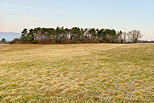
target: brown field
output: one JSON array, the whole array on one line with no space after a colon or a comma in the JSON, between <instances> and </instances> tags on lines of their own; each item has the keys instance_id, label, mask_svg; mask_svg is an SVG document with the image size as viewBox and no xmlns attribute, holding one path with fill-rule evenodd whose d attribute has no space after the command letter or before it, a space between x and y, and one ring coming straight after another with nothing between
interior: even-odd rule
<instances>
[{"instance_id":1,"label":"brown field","mask_svg":"<svg viewBox=\"0 0 154 103\"><path fill-rule=\"evenodd\" d=\"M41 103L82 103L108 103L112 102L123 103L128 102L132 103L137 102L154 102L154 48L154 44L78 44L56 45L42 45L20 44L15 44L11 45L7 44L0 44L0 102L3 103Z\"/></svg>"}]
</instances>

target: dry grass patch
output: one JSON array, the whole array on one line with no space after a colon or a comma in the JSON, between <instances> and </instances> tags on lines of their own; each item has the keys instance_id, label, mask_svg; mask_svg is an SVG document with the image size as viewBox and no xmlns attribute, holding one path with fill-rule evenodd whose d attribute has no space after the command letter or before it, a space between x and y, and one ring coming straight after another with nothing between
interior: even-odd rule
<instances>
[{"instance_id":1,"label":"dry grass patch","mask_svg":"<svg viewBox=\"0 0 154 103\"><path fill-rule=\"evenodd\" d=\"M154 44L71 44L69 45L32 45L32 47L27 46L27 48L31 48L26 50L26 45L24 52L22 49L22 45L15 46L14 48L18 48L22 50L17 51L11 50L0 54L0 101L5 103L10 102L16 103L17 102L54 102L52 103L73 102L81 103L90 102L153 102L154 91L153 93L154 86L153 77L154 73L153 69L154 59ZM11 45L7 45L6 44L7 48L12 48Z\"/></svg>"},{"instance_id":2,"label":"dry grass patch","mask_svg":"<svg viewBox=\"0 0 154 103\"><path fill-rule=\"evenodd\" d=\"M26 45L28 44L10 44L12 45L8 44L0 44L0 52L8 52L17 51L21 51L31 49L37 48L42 46L43 45L38 45L30 44Z\"/></svg>"}]
</instances>

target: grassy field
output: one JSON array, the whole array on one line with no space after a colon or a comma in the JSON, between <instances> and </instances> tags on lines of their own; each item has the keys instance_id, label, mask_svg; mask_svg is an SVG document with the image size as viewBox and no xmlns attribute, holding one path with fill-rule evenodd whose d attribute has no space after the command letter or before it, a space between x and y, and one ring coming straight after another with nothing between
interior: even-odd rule
<instances>
[{"instance_id":1,"label":"grassy field","mask_svg":"<svg viewBox=\"0 0 154 103\"><path fill-rule=\"evenodd\" d=\"M125 103L146 102L144 103L154 102L154 44L70 44L68 45L0 45L0 102L5 103L59 103L115 103Z\"/></svg>"}]
</instances>

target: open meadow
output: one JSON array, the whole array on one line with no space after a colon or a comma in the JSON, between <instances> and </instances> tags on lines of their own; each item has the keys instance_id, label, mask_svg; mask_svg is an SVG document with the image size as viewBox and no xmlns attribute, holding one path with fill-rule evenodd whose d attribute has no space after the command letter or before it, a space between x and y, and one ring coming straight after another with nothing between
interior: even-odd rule
<instances>
[{"instance_id":1,"label":"open meadow","mask_svg":"<svg viewBox=\"0 0 154 103\"><path fill-rule=\"evenodd\" d=\"M154 102L154 44L86 44L48 45L17 44L0 44L0 103L66 103L115 103L125 103L146 102L144 103Z\"/></svg>"}]
</instances>

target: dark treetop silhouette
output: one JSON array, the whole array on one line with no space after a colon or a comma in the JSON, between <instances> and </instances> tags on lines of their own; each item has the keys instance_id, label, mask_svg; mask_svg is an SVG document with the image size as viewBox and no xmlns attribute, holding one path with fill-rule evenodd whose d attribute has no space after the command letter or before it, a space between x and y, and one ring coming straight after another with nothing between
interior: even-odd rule
<instances>
[{"instance_id":1,"label":"dark treetop silhouette","mask_svg":"<svg viewBox=\"0 0 154 103\"><path fill-rule=\"evenodd\" d=\"M117 32L113 29L94 29L96 28L85 29L77 27L74 27L70 29L62 27L57 27L56 29L52 28L44 28L36 27L38 28L30 29L31 30L25 29L23 30L21 35L20 42L21 43L27 43L44 44L56 44L54 43L61 44L79 43L121 43L132 42L136 43L142 36L140 32L141 31L135 30L131 31L127 33L120 31L121 32Z\"/></svg>"}]
</instances>

